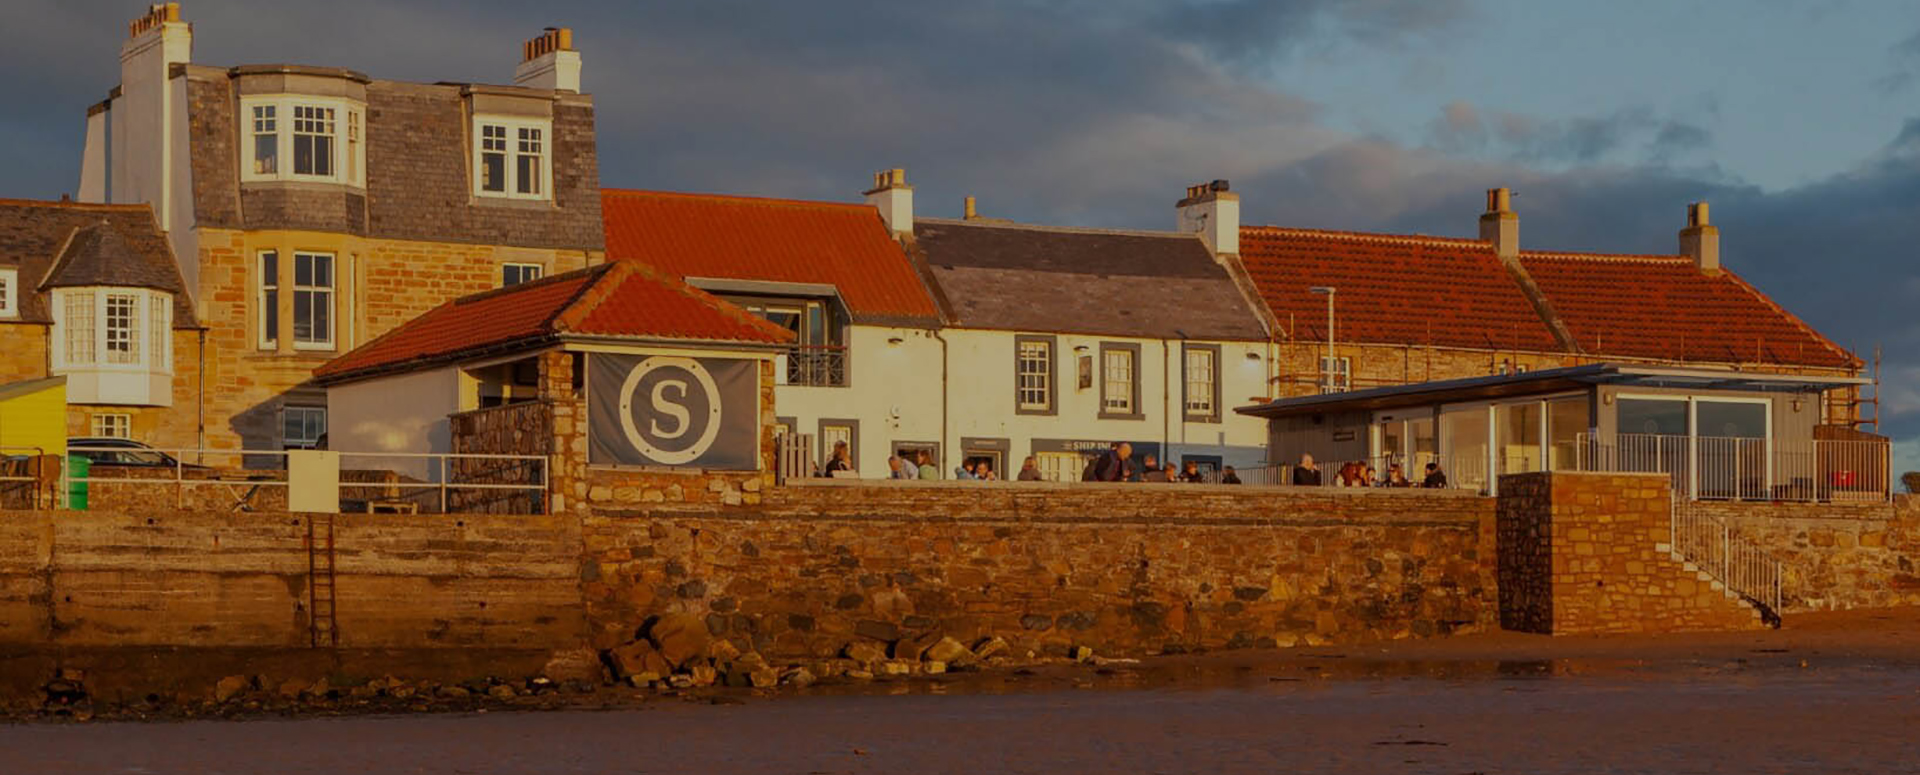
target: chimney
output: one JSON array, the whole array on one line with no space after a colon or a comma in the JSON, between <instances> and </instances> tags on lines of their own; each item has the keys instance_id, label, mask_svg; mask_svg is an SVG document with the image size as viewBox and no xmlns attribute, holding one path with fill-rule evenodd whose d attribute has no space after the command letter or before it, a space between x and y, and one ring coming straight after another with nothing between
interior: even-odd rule
<instances>
[{"instance_id":1,"label":"chimney","mask_svg":"<svg viewBox=\"0 0 1920 775\"><path fill-rule=\"evenodd\" d=\"M1187 187L1186 197L1177 203L1177 230L1183 233L1198 233L1209 249L1217 255L1237 255L1240 224L1239 197L1231 192L1228 180L1216 180Z\"/></svg>"},{"instance_id":2,"label":"chimney","mask_svg":"<svg viewBox=\"0 0 1920 775\"><path fill-rule=\"evenodd\" d=\"M1721 270L1719 233L1717 227L1710 223L1709 204L1703 201L1688 205L1688 226L1679 232L1679 245L1681 254L1691 258L1700 272L1704 274L1718 274Z\"/></svg>"},{"instance_id":3,"label":"chimney","mask_svg":"<svg viewBox=\"0 0 1920 775\"><path fill-rule=\"evenodd\" d=\"M519 86L558 91L580 92L582 62L579 54L574 48L571 29L548 27L538 36L523 44L523 60L516 69L514 83Z\"/></svg>"},{"instance_id":4,"label":"chimney","mask_svg":"<svg viewBox=\"0 0 1920 775\"><path fill-rule=\"evenodd\" d=\"M173 156L184 152L186 139L174 134L185 106L177 104L171 84L173 67L191 62L192 27L182 19L180 3L151 4L145 14L128 22L128 35L120 54L121 73L118 95L109 102L110 116L102 112L100 138L105 146L97 159L111 161L111 166L102 165L106 173L105 189L116 203L149 202L162 224L172 228ZM90 117L89 138L95 136Z\"/></svg>"},{"instance_id":5,"label":"chimney","mask_svg":"<svg viewBox=\"0 0 1920 775\"><path fill-rule=\"evenodd\" d=\"M1498 256L1504 261L1517 261L1519 250L1519 219L1511 206L1511 191L1505 187L1487 190L1487 211L1479 218L1479 237L1481 241L1492 243Z\"/></svg>"},{"instance_id":6,"label":"chimney","mask_svg":"<svg viewBox=\"0 0 1920 775\"><path fill-rule=\"evenodd\" d=\"M976 203L976 198L972 196L968 196L964 198L963 207L963 220L973 220L978 218Z\"/></svg>"},{"instance_id":7,"label":"chimney","mask_svg":"<svg viewBox=\"0 0 1920 775\"><path fill-rule=\"evenodd\" d=\"M904 169L897 168L874 173L874 188L865 192L866 201L876 207L882 220L896 237L911 235L913 228L913 188L907 184Z\"/></svg>"}]
</instances>

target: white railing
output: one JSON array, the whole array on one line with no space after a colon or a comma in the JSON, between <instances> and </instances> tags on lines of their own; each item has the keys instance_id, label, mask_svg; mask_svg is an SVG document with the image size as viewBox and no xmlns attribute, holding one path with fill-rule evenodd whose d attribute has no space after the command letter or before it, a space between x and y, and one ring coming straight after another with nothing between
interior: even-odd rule
<instances>
[{"instance_id":1,"label":"white railing","mask_svg":"<svg viewBox=\"0 0 1920 775\"><path fill-rule=\"evenodd\" d=\"M1736 536L1726 521L1697 511L1687 499L1675 495L1670 526L1670 545L1675 552L1737 594L1766 607L1767 612L1777 617L1782 601L1782 565L1760 546Z\"/></svg>"},{"instance_id":2,"label":"white railing","mask_svg":"<svg viewBox=\"0 0 1920 775\"><path fill-rule=\"evenodd\" d=\"M1578 470L1601 472L1640 472L1669 474L1675 493L1694 499L1818 502L1888 500L1892 494L1891 447L1885 440L1821 440L1789 441L1749 438L1632 434L1607 436L1581 435Z\"/></svg>"},{"instance_id":3,"label":"white railing","mask_svg":"<svg viewBox=\"0 0 1920 775\"><path fill-rule=\"evenodd\" d=\"M545 456L453 453L341 452L340 477L336 485L339 510L368 511L378 510L463 513L491 505L481 497L522 498L526 509L511 509L520 513L547 513L549 473ZM147 504L153 496L170 490L175 508L211 502L233 511L273 510L287 505L289 451L267 450L161 449L75 446L67 452L110 456L107 460L90 463L88 474L78 477L66 459L62 459L58 476L60 507L73 508L69 499L84 488L90 502L96 499L95 485L112 485L105 491L126 488ZM96 476L95 469L107 469L118 475ZM132 476L135 471L153 472L151 476Z\"/></svg>"},{"instance_id":4,"label":"white railing","mask_svg":"<svg viewBox=\"0 0 1920 775\"><path fill-rule=\"evenodd\" d=\"M806 433L787 432L776 436L776 483L783 484L792 479L803 479L813 476L816 469L813 453L815 435Z\"/></svg>"}]
</instances>

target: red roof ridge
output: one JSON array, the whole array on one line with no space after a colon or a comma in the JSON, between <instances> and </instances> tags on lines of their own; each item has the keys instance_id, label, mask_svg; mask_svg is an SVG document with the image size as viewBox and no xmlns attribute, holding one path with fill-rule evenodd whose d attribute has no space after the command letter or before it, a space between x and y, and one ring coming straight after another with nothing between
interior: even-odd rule
<instances>
[{"instance_id":1,"label":"red roof ridge","mask_svg":"<svg viewBox=\"0 0 1920 775\"><path fill-rule=\"evenodd\" d=\"M1524 250L1519 253L1522 259L1535 258L1553 260L1616 261L1623 262L1639 261L1644 262L1668 262L1691 261L1687 256L1675 254L1637 254L1615 253L1595 253L1568 251L1546 251Z\"/></svg>"},{"instance_id":2,"label":"red roof ridge","mask_svg":"<svg viewBox=\"0 0 1920 775\"><path fill-rule=\"evenodd\" d=\"M863 203L855 203L771 197L764 197L696 192L678 192L654 190L601 188L602 197L647 197L713 201L788 207L836 209L871 209L870 205Z\"/></svg>"},{"instance_id":3,"label":"red roof ridge","mask_svg":"<svg viewBox=\"0 0 1920 775\"><path fill-rule=\"evenodd\" d=\"M1174 231L1091 227L1060 226L1054 225L1021 223L999 219L964 219L916 216L915 222L987 228L1001 228L1064 233L1153 237L1184 239L1198 239L1198 232L1192 233Z\"/></svg>"},{"instance_id":4,"label":"red roof ridge","mask_svg":"<svg viewBox=\"0 0 1920 775\"><path fill-rule=\"evenodd\" d=\"M716 312L750 328L754 328L782 343L791 339L795 335L789 330L693 286L642 261L631 259L619 259L603 265L605 271L618 274L608 282L594 282L585 284L577 296L562 307L550 323L556 330L569 331L577 329L602 301L616 293L628 278L636 275L704 305Z\"/></svg>"},{"instance_id":5,"label":"red roof ridge","mask_svg":"<svg viewBox=\"0 0 1920 775\"><path fill-rule=\"evenodd\" d=\"M0 198L0 206L17 207L31 206L73 209L103 209L121 211L136 211L141 210L152 211L148 203L106 203L10 198Z\"/></svg>"},{"instance_id":6,"label":"red roof ridge","mask_svg":"<svg viewBox=\"0 0 1920 775\"><path fill-rule=\"evenodd\" d=\"M1476 239L1416 234L1411 235L1399 234L1288 227L1269 225L1242 226L1242 232L1254 231L1283 236L1296 236L1346 240L1351 241L1441 246L1448 247L1479 247L1490 251L1494 248L1491 243Z\"/></svg>"}]
</instances>

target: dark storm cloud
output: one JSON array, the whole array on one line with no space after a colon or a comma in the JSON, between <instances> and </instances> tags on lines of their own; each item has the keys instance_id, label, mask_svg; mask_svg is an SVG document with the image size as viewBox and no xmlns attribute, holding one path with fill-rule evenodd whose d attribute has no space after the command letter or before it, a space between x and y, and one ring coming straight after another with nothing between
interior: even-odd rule
<instances>
[{"instance_id":1,"label":"dark storm cloud","mask_svg":"<svg viewBox=\"0 0 1920 775\"><path fill-rule=\"evenodd\" d=\"M1470 154L1545 164L1592 164L1635 153L1659 164L1704 150L1711 145L1711 133L1698 125L1657 115L1647 107L1626 108L1606 114L1548 120L1513 112L1495 111L1483 112L1470 102L1456 101L1446 104L1428 128L1428 141L1435 149L1452 154Z\"/></svg>"}]
</instances>

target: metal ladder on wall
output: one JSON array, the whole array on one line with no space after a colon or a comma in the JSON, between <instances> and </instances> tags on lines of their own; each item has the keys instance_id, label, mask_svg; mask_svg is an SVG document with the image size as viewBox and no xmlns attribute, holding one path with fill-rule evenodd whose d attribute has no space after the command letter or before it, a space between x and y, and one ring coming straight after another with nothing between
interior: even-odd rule
<instances>
[{"instance_id":1,"label":"metal ladder on wall","mask_svg":"<svg viewBox=\"0 0 1920 775\"><path fill-rule=\"evenodd\" d=\"M310 514L307 521L308 527L307 545L309 557L309 618L311 642L312 647L337 647L339 641L336 610L334 514Z\"/></svg>"}]
</instances>

